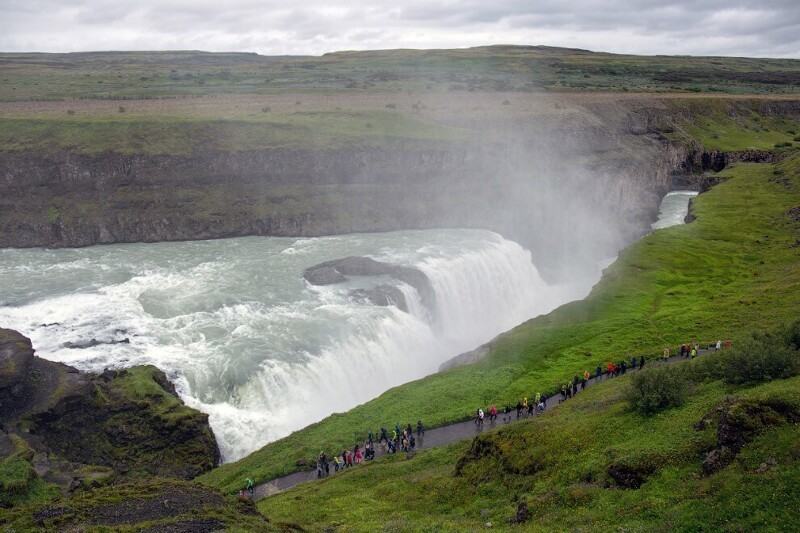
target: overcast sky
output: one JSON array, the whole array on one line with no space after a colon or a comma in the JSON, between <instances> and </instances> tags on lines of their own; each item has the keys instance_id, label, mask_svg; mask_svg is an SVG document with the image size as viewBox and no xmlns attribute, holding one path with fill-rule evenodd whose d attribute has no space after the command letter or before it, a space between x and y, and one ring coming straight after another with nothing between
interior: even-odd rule
<instances>
[{"instance_id":1,"label":"overcast sky","mask_svg":"<svg viewBox=\"0 0 800 533\"><path fill-rule=\"evenodd\" d=\"M367 0L161 0L0 0L0 52L40 51L53 52L101 50L167 50L246 51L269 55L290 54L315 55L338 50L402 48L455 48L494 44L551 45L621 53L712 55L800 58L800 0L753 0L745 3L732 0L638 0L625 2L610 0Z\"/></svg>"}]
</instances>

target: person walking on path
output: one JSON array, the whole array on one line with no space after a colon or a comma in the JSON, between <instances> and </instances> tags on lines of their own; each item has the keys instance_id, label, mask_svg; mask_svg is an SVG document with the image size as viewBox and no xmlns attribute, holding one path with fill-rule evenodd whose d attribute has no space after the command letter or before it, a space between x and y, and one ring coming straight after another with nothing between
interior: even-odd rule
<instances>
[{"instance_id":1,"label":"person walking on path","mask_svg":"<svg viewBox=\"0 0 800 533\"><path fill-rule=\"evenodd\" d=\"M510 422L511 418L510 413L511 413L511 409L507 404L504 409L504 414L503 421L507 423Z\"/></svg>"},{"instance_id":2,"label":"person walking on path","mask_svg":"<svg viewBox=\"0 0 800 533\"><path fill-rule=\"evenodd\" d=\"M697 349L696 347L692 347L690 354L690 358L693 359L696 357L697 353Z\"/></svg>"},{"instance_id":3,"label":"person walking on path","mask_svg":"<svg viewBox=\"0 0 800 533\"><path fill-rule=\"evenodd\" d=\"M715 351L719 351L722 347L722 341L720 340L718 340L715 347Z\"/></svg>"},{"instance_id":4,"label":"person walking on path","mask_svg":"<svg viewBox=\"0 0 800 533\"><path fill-rule=\"evenodd\" d=\"M645 365L645 358L642 354L642 356L640 356L640 363L639 365L641 371Z\"/></svg>"},{"instance_id":5,"label":"person walking on path","mask_svg":"<svg viewBox=\"0 0 800 533\"><path fill-rule=\"evenodd\" d=\"M516 406L516 418L519 419L521 415L522 407L521 401L520 403L519 400Z\"/></svg>"},{"instance_id":6,"label":"person walking on path","mask_svg":"<svg viewBox=\"0 0 800 533\"><path fill-rule=\"evenodd\" d=\"M383 427L381 427L381 434L379 439L379 443L385 441L388 445L388 440L387 430Z\"/></svg>"},{"instance_id":7,"label":"person walking on path","mask_svg":"<svg viewBox=\"0 0 800 533\"><path fill-rule=\"evenodd\" d=\"M423 436L424 434L423 424L422 424L421 420L418 420L417 425L417 437L419 438Z\"/></svg>"},{"instance_id":8,"label":"person walking on path","mask_svg":"<svg viewBox=\"0 0 800 533\"><path fill-rule=\"evenodd\" d=\"M541 400L541 395L538 391L535 395L535 405L536 403L537 407Z\"/></svg>"},{"instance_id":9,"label":"person walking on path","mask_svg":"<svg viewBox=\"0 0 800 533\"><path fill-rule=\"evenodd\" d=\"M637 360L635 356L632 356L631 359L631 367L634 371L636 368L637 364Z\"/></svg>"},{"instance_id":10,"label":"person walking on path","mask_svg":"<svg viewBox=\"0 0 800 533\"><path fill-rule=\"evenodd\" d=\"M599 365L601 364L597 362L597 368L594 372L594 378L598 381L600 381L601 377L603 374L603 367Z\"/></svg>"},{"instance_id":11,"label":"person walking on path","mask_svg":"<svg viewBox=\"0 0 800 533\"><path fill-rule=\"evenodd\" d=\"M669 359L670 355L670 351L668 347L663 349L663 361L665 361L665 362Z\"/></svg>"},{"instance_id":12,"label":"person walking on path","mask_svg":"<svg viewBox=\"0 0 800 533\"><path fill-rule=\"evenodd\" d=\"M243 491L249 494L249 498L252 499L254 494L254 483L252 479L248 477L247 479L246 477L246 487Z\"/></svg>"}]
</instances>

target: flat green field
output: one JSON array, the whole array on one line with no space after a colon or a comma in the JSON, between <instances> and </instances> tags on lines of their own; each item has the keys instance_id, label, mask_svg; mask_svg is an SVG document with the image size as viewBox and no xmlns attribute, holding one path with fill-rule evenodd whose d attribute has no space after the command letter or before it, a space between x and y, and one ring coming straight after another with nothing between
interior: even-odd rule
<instances>
[{"instance_id":1,"label":"flat green field","mask_svg":"<svg viewBox=\"0 0 800 533\"><path fill-rule=\"evenodd\" d=\"M307 92L388 92L421 91L454 93L476 91L521 92L551 91L604 92L678 92L748 94L797 94L800 64L798 60L675 56L631 56L538 46L490 46L466 49L442 50L394 50L332 53L317 57L273 57L242 53L168 52L107 52L56 54L0 54L0 100L11 101L33 100L190 98L206 95L235 94L271 94Z\"/></svg>"}]
</instances>

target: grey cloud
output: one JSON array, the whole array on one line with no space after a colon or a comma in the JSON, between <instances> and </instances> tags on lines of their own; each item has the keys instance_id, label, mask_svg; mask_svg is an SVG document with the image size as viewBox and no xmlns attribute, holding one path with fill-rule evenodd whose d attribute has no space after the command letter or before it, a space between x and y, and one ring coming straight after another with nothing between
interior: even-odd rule
<instances>
[{"instance_id":1,"label":"grey cloud","mask_svg":"<svg viewBox=\"0 0 800 533\"><path fill-rule=\"evenodd\" d=\"M71 51L116 48L123 49L196 48L221 51L236 50L270 53L318 54L339 49L388 48L462 47L502 43L535 44L578 47L604 51L647 54L743 55L800 57L800 11L795 0L763 0L757 3L726 0L637 0L616 3L605 0L511 0L411 1L351 0L341 5L319 0L298 0L290 4L282 0L141 0L131 5L115 0L0 0L0 51Z\"/></svg>"}]
</instances>

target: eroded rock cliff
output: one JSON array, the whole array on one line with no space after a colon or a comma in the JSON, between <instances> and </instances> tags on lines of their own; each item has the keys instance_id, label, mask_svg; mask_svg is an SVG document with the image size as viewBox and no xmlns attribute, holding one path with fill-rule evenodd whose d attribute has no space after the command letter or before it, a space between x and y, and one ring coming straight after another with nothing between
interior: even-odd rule
<instances>
[{"instance_id":1,"label":"eroded rock cliff","mask_svg":"<svg viewBox=\"0 0 800 533\"><path fill-rule=\"evenodd\" d=\"M206 415L184 405L163 372L152 366L136 367L121 371L107 371L98 376L83 373L64 364L48 361L35 356L30 340L13 330L0 329L0 440L7 438L7 434L26 441L31 450L30 460L37 466L38 474L69 489L80 485L80 470L86 467L106 467L108 473L123 479L137 479L154 475L189 479L209 470L219 463L219 452Z\"/></svg>"}]
</instances>

